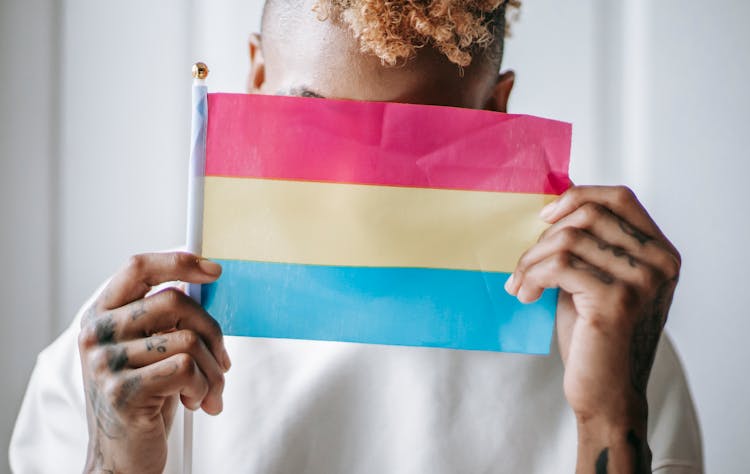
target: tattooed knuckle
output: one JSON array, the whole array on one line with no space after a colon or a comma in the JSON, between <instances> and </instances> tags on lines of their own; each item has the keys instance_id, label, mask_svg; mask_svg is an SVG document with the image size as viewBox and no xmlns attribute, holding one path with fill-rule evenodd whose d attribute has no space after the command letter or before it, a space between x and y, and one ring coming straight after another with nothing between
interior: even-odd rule
<instances>
[{"instance_id":1,"label":"tattooed knuckle","mask_svg":"<svg viewBox=\"0 0 750 474\"><path fill-rule=\"evenodd\" d=\"M108 314L97 319L94 324L94 328L98 345L99 344L111 344L115 339L115 322L112 315Z\"/></svg>"},{"instance_id":2,"label":"tattooed knuckle","mask_svg":"<svg viewBox=\"0 0 750 474\"><path fill-rule=\"evenodd\" d=\"M128 363L128 359L127 352L125 347L121 345L116 345L112 346L106 346L107 358L107 363L110 371L115 372L122 370Z\"/></svg>"}]
</instances>

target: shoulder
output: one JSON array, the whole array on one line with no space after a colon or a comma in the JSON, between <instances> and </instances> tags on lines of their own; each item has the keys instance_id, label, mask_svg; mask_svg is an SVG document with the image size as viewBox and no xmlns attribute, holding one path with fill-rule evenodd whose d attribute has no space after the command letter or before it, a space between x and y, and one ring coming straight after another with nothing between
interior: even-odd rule
<instances>
[{"instance_id":1,"label":"shoulder","mask_svg":"<svg viewBox=\"0 0 750 474\"><path fill-rule=\"evenodd\" d=\"M669 336L665 333L660 342L655 359L648 387L649 413L649 440L653 453L653 471L660 473L698 473L703 472L702 442L699 422L690 391L688 381L677 352Z\"/></svg>"}]
</instances>

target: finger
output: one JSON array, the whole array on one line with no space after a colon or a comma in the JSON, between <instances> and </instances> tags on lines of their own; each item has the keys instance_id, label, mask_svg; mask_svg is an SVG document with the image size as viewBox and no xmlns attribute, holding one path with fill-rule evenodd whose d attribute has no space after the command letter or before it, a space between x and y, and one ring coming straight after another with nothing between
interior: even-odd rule
<instances>
[{"instance_id":1,"label":"finger","mask_svg":"<svg viewBox=\"0 0 750 474\"><path fill-rule=\"evenodd\" d=\"M222 331L217 322L197 303L175 288L168 288L148 297L104 314L83 324L79 340L79 346L83 351L99 346L149 337L155 334L164 333L182 329L187 329L196 332L211 351L214 357L226 371L231 367L231 361L224 345Z\"/></svg>"},{"instance_id":2,"label":"finger","mask_svg":"<svg viewBox=\"0 0 750 474\"><path fill-rule=\"evenodd\" d=\"M641 300L636 291L628 284L616 279L605 271L596 267L574 255L558 253L540 262L527 272L518 295L520 301L529 302L534 300L534 295L541 294L542 289L556 287L570 294L577 316L588 324L601 330L617 332L632 330L633 312ZM571 326L569 319L564 322L566 326Z\"/></svg>"},{"instance_id":3,"label":"finger","mask_svg":"<svg viewBox=\"0 0 750 474\"><path fill-rule=\"evenodd\" d=\"M587 202L549 227L540 238L540 242L551 238L562 230L571 227L585 230L600 241L605 242L613 248L623 249L626 254L659 270L669 279L675 278L679 272L680 263L678 257L662 241L644 237L642 233L618 216L614 214L607 208L597 203Z\"/></svg>"},{"instance_id":4,"label":"finger","mask_svg":"<svg viewBox=\"0 0 750 474\"><path fill-rule=\"evenodd\" d=\"M574 186L567 191L557 200L551 203L542 210L542 218L549 223L555 223L588 202L595 202L609 209L625 221L630 223L640 234L636 233L633 237L638 239L651 238L660 240L677 255L677 251L658 227L632 191L626 186Z\"/></svg>"},{"instance_id":5,"label":"finger","mask_svg":"<svg viewBox=\"0 0 750 474\"><path fill-rule=\"evenodd\" d=\"M579 257L597 267L603 269L618 279L631 284L646 292L651 292L657 287L662 275L657 269L631 255L621 247L611 245L586 231L575 227L565 227L532 247L521 257L506 288L509 293L516 294L527 271L537 263L557 253L570 253Z\"/></svg>"},{"instance_id":6,"label":"finger","mask_svg":"<svg viewBox=\"0 0 750 474\"><path fill-rule=\"evenodd\" d=\"M142 254L131 257L126 266L114 276L102 293L97 303L99 309L113 309L143 298L153 286L166 282L178 280L193 283L208 283L217 279L221 273L221 267L216 263L185 252L171 252L169 253L158 253Z\"/></svg>"},{"instance_id":7,"label":"finger","mask_svg":"<svg viewBox=\"0 0 750 474\"><path fill-rule=\"evenodd\" d=\"M564 291L560 291L558 297L558 306L555 321L560 353L563 363L567 365L567 360L574 327L576 319L575 305L570 294Z\"/></svg>"},{"instance_id":8,"label":"finger","mask_svg":"<svg viewBox=\"0 0 750 474\"><path fill-rule=\"evenodd\" d=\"M189 354L197 364L209 384L209 391L203 402L204 408L213 413L221 410L221 401L224 384L224 371L198 334L189 330L180 330L174 332L156 335L143 339L129 341L118 345L112 350L109 367L111 368L123 363L122 353L126 355L124 364L131 368L138 368L150 365L180 353Z\"/></svg>"},{"instance_id":9,"label":"finger","mask_svg":"<svg viewBox=\"0 0 750 474\"><path fill-rule=\"evenodd\" d=\"M546 288L560 288L572 295L587 293L593 297L600 295L609 287L615 283L615 278L607 272L585 262L575 255L568 252L559 252L545 258L530 267L524 274L517 277L520 281L516 296L522 303L530 303L537 300Z\"/></svg>"},{"instance_id":10,"label":"finger","mask_svg":"<svg viewBox=\"0 0 750 474\"><path fill-rule=\"evenodd\" d=\"M199 304L177 289L169 288L113 311L95 321L94 334L108 336L111 341L125 341L144 338L157 334L185 329L197 333L216 359L226 371L232 366L223 341L223 335L218 322L207 313Z\"/></svg>"},{"instance_id":11,"label":"finger","mask_svg":"<svg viewBox=\"0 0 750 474\"><path fill-rule=\"evenodd\" d=\"M131 399L135 404L147 404L151 396L164 397L179 394L184 405L191 410L196 410L201 407L205 398L209 391L209 383L195 361L189 354L179 353L153 364L137 369L132 370L129 375L139 377L141 388ZM216 415L217 411L206 411Z\"/></svg>"}]
</instances>

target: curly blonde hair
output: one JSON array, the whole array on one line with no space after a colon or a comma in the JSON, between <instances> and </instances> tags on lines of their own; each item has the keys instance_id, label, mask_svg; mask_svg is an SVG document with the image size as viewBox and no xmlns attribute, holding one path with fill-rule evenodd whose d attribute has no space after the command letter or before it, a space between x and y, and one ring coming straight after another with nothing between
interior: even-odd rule
<instances>
[{"instance_id":1,"label":"curly blonde hair","mask_svg":"<svg viewBox=\"0 0 750 474\"><path fill-rule=\"evenodd\" d=\"M501 56L503 38L507 32L506 12L514 10L513 15L517 17L520 0L318 0L315 9L322 20L334 16L348 25L360 42L360 48L363 53L373 53L385 64L393 66L414 57L418 49L428 45L435 47L451 61L461 67L468 67L477 53L491 51L493 43L497 48L497 54Z\"/></svg>"}]
</instances>

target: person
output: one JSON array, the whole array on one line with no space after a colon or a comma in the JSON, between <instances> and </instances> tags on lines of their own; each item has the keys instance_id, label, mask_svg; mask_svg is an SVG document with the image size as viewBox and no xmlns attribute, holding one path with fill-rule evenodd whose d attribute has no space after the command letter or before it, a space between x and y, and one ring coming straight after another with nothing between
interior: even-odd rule
<instances>
[{"instance_id":1,"label":"person","mask_svg":"<svg viewBox=\"0 0 750 474\"><path fill-rule=\"evenodd\" d=\"M315 473L482 473L630 472L697 473L703 470L699 426L681 366L668 337L661 335L680 271L680 256L629 189L622 187L574 186L541 213L550 226L520 260L505 289L523 302L534 301L545 288L561 288L555 338L549 357L313 341L224 338L214 319L174 287L155 291L154 286L171 281L207 283L219 278L221 269L214 263L180 251L137 255L85 304L70 327L39 356L12 438L10 454L14 472L179 472L181 455L180 404L196 412L193 463L194 472ZM507 16L520 6L513 0L271 0L265 4L261 33L250 40L248 91L256 93L445 105L505 112L515 78L512 71L500 72Z\"/></svg>"}]
</instances>

